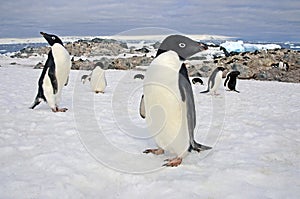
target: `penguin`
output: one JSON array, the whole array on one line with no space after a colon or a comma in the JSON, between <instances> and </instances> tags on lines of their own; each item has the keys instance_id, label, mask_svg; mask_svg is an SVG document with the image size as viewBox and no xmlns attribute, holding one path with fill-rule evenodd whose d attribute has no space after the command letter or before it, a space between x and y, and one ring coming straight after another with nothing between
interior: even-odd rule
<instances>
[{"instance_id":1,"label":"penguin","mask_svg":"<svg viewBox=\"0 0 300 199\"><path fill-rule=\"evenodd\" d=\"M38 92L36 97L31 107L29 108L33 109L43 101L47 102L53 112L63 112L67 111L67 108L59 108L58 105L61 97L62 87L68 83L68 78L71 68L71 59L69 53L64 46L63 43L59 37L55 35L42 32L39 33L47 40L52 49L49 51L47 60L38 81Z\"/></svg>"},{"instance_id":2,"label":"penguin","mask_svg":"<svg viewBox=\"0 0 300 199\"><path fill-rule=\"evenodd\" d=\"M92 90L96 93L104 93L104 91L107 85L107 83L105 75L105 71L98 66L96 66L93 70L91 75L90 82Z\"/></svg>"},{"instance_id":3,"label":"penguin","mask_svg":"<svg viewBox=\"0 0 300 199\"><path fill-rule=\"evenodd\" d=\"M237 76L241 74L240 73L239 71L233 71L229 72L226 76L225 83L224 81L224 86L228 88L230 92L231 91L234 91L239 93L239 91L237 91L235 87L236 87Z\"/></svg>"},{"instance_id":4,"label":"penguin","mask_svg":"<svg viewBox=\"0 0 300 199\"><path fill-rule=\"evenodd\" d=\"M143 80L144 79L144 75L142 74L136 74L135 76L134 74L134 79L142 79Z\"/></svg>"},{"instance_id":5,"label":"penguin","mask_svg":"<svg viewBox=\"0 0 300 199\"><path fill-rule=\"evenodd\" d=\"M86 81L90 81L91 79L91 74L93 73L88 74L90 75L82 75L81 80L81 81L84 85Z\"/></svg>"},{"instance_id":6,"label":"penguin","mask_svg":"<svg viewBox=\"0 0 300 199\"><path fill-rule=\"evenodd\" d=\"M211 149L211 147L197 143L194 138L194 131L196 124L196 115L195 106L192 88L188 75L187 69L183 61L194 54L207 49L207 45L194 41L187 37L180 35L171 35L163 41L159 49L156 57L151 63L146 71L143 86L143 90L142 103L144 103L144 111L147 127L150 133L154 138L158 147L155 149L146 149L143 153L150 153L158 155L167 151L176 155L176 158L168 159L166 163L161 166L169 166L173 167L181 164L182 160L187 154L193 150L199 152L205 150Z\"/></svg>"},{"instance_id":7,"label":"penguin","mask_svg":"<svg viewBox=\"0 0 300 199\"><path fill-rule=\"evenodd\" d=\"M194 84L199 83L202 85L203 85L203 82L200 78L196 77L192 79L192 83Z\"/></svg>"},{"instance_id":8,"label":"penguin","mask_svg":"<svg viewBox=\"0 0 300 199\"><path fill-rule=\"evenodd\" d=\"M199 92L202 93L207 93L209 92L213 94L216 94L216 91L219 87L222 80L222 74L225 69L224 67L217 67L212 73L209 78L208 81L208 87L206 91Z\"/></svg>"}]
</instances>

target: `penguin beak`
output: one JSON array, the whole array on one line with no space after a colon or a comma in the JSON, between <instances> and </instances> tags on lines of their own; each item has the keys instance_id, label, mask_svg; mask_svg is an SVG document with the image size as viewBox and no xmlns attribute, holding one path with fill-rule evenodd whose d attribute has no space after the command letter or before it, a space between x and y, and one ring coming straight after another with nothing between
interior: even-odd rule
<instances>
[{"instance_id":1,"label":"penguin beak","mask_svg":"<svg viewBox=\"0 0 300 199\"><path fill-rule=\"evenodd\" d=\"M198 42L199 45L201 50L207 50L208 49L208 45L204 43L200 42Z\"/></svg>"},{"instance_id":2,"label":"penguin beak","mask_svg":"<svg viewBox=\"0 0 300 199\"><path fill-rule=\"evenodd\" d=\"M43 36L47 35L45 34L47 33L41 32L39 33Z\"/></svg>"}]
</instances>

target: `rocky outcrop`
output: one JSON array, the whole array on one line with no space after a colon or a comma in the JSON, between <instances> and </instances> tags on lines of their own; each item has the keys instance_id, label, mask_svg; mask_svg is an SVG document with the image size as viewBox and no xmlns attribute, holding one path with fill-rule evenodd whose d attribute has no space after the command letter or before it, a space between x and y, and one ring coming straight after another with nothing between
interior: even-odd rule
<instances>
[{"instance_id":1,"label":"rocky outcrop","mask_svg":"<svg viewBox=\"0 0 300 199\"><path fill-rule=\"evenodd\" d=\"M189 72L192 76L197 73L201 76L208 77L211 72L214 68L218 66L222 66L226 68L227 72L232 70L236 70L240 71L239 78L248 79L284 81L285 82L300 82L300 55L298 51L294 51L289 49L275 49L271 50L264 50L252 52L237 53L226 57L217 58L212 61L204 61L198 65L194 65L189 68Z\"/></svg>"},{"instance_id":2,"label":"rocky outcrop","mask_svg":"<svg viewBox=\"0 0 300 199\"><path fill-rule=\"evenodd\" d=\"M208 77L214 68L221 66L225 67L227 72L232 70L236 70L240 71L239 78L248 79L267 80L271 80L289 82L300 82L300 57L299 52L289 49L270 49L256 50L255 52L229 53L224 53L220 47L216 45L210 45L209 47L216 50L209 51L210 55L204 54L200 54L191 58L188 65L188 71L190 76L197 76ZM127 44L116 40L96 38L91 40L79 40L75 42L65 44L65 46L73 58L72 61L72 69L79 70L91 70L98 66L104 69L117 69L122 70L137 69L137 66L148 66L154 58L149 53L153 48L157 49L160 44L159 41L151 46L145 46L138 49L134 47L128 48ZM48 54L50 48L48 47L28 48L23 49L19 52L15 53L12 57L19 57L24 58L37 55ZM39 63L35 68L41 68L43 64ZM139 70L144 70L144 68L139 67Z\"/></svg>"}]
</instances>

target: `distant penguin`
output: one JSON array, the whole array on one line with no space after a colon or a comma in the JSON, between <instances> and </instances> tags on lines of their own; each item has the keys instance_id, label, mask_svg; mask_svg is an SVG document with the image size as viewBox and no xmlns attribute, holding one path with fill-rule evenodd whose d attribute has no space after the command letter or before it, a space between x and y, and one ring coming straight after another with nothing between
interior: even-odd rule
<instances>
[{"instance_id":1,"label":"distant penguin","mask_svg":"<svg viewBox=\"0 0 300 199\"><path fill-rule=\"evenodd\" d=\"M203 85L203 81L198 77L196 77L192 79L192 83L194 84L199 83L202 85Z\"/></svg>"},{"instance_id":2,"label":"distant penguin","mask_svg":"<svg viewBox=\"0 0 300 199\"><path fill-rule=\"evenodd\" d=\"M144 79L144 75L140 74L136 74L135 76L134 74L134 79L142 79L143 80Z\"/></svg>"},{"instance_id":3,"label":"distant penguin","mask_svg":"<svg viewBox=\"0 0 300 199\"><path fill-rule=\"evenodd\" d=\"M240 73L239 71L233 71L229 72L226 76L225 83L224 81L224 86L228 88L230 91L234 91L239 93L240 92L236 90L236 86L237 76L241 74Z\"/></svg>"},{"instance_id":4,"label":"distant penguin","mask_svg":"<svg viewBox=\"0 0 300 199\"><path fill-rule=\"evenodd\" d=\"M51 47L51 49L48 54L48 57L38 82L38 93L34 101L32 106L29 108L34 109L42 101L47 102L53 112L63 112L67 111L67 108L58 108L59 103L63 86L67 84L70 71L71 67L71 61L69 53L63 45L62 41L58 36L41 32L40 33L47 41Z\"/></svg>"},{"instance_id":5,"label":"distant penguin","mask_svg":"<svg viewBox=\"0 0 300 199\"><path fill-rule=\"evenodd\" d=\"M90 81L92 90L96 93L104 93L104 91L107 85L107 83L105 75L105 71L98 66L96 66L93 70L92 72Z\"/></svg>"},{"instance_id":6,"label":"distant penguin","mask_svg":"<svg viewBox=\"0 0 300 199\"><path fill-rule=\"evenodd\" d=\"M208 49L204 43L199 43L181 35L173 35L166 38L162 43L157 56L152 62L146 71L143 88L144 94L143 98L145 119L150 133L154 136L158 149L148 149L143 152L146 153L161 154L167 151L176 155L176 157L167 161L163 166L177 166L181 164L182 160L191 150L200 151L211 149L211 147L205 146L198 143L194 140L194 131L196 124L196 116L193 93L191 85L185 65L181 61L191 56L196 53Z\"/></svg>"},{"instance_id":7,"label":"distant penguin","mask_svg":"<svg viewBox=\"0 0 300 199\"><path fill-rule=\"evenodd\" d=\"M93 73L88 74L90 75L82 75L81 80L83 83L84 85L86 81L90 81L91 79L91 74Z\"/></svg>"},{"instance_id":8,"label":"distant penguin","mask_svg":"<svg viewBox=\"0 0 300 199\"><path fill-rule=\"evenodd\" d=\"M222 74L225 69L224 67L217 67L212 73L209 78L208 81L208 87L206 91L199 92L202 93L206 93L210 92L212 94L216 94L216 91L219 87L222 80Z\"/></svg>"}]
</instances>

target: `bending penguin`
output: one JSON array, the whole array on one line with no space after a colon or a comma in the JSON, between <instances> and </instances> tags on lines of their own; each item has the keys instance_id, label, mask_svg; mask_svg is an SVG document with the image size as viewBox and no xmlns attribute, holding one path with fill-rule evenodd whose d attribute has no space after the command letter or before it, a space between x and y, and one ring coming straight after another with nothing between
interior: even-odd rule
<instances>
[{"instance_id":1,"label":"bending penguin","mask_svg":"<svg viewBox=\"0 0 300 199\"><path fill-rule=\"evenodd\" d=\"M216 94L216 91L219 87L222 80L222 74L225 69L224 67L217 67L212 73L209 78L208 81L208 86L207 90L200 92L201 93L206 93L210 92L212 94Z\"/></svg>"},{"instance_id":2,"label":"bending penguin","mask_svg":"<svg viewBox=\"0 0 300 199\"><path fill-rule=\"evenodd\" d=\"M67 108L59 108L58 106L61 96L62 89L64 85L67 85L69 75L71 67L71 61L70 56L68 52L65 48L60 38L55 35L39 32L47 41L51 47L51 50L49 51L47 60L43 69L40 77L38 81L38 92L33 104L30 108L33 109L42 101L47 102L53 112L63 112L67 111Z\"/></svg>"},{"instance_id":3,"label":"bending penguin","mask_svg":"<svg viewBox=\"0 0 300 199\"><path fill-rule=\"evenodd\" d=\"M157 55L148 68L146 72L143 87L144 96L142 102L144 105L144 112L148 129L153 136L158 147L157 149L147 149L143 153L152 153L157 155L162 154L167 151L176 155L175 159L166 159L167 163L162 166L177 166L181 164L183 157L193 150L198 152L212 148L198 143L194 139L194 131L196 124L196 116L194 100L192 88L185 65L181 61L191 56L196 53L207 49L207 45L192 40L184 36L178 35L170 35L162 43L157 53Z\"/></svg>"},{"instance_id":4,"label":"bending penguin","mask_svg":"<svg viewBox=\"0 0 300 199\"><path fill-rule=\"evenodd\" d=\"M226 76L225 83L224 81L224 86L228 88L230 92L231 91L234 91L239 93L239 91L237 91L235 87L236 87L237 77L239 74L240 76L240 72L238 71L233 71L229 72Z\"/></svg>"},{"instance_id":5,"label":"bending penguin","mask_svg":"<svg viewBox=\"0 0 300 199\"><path fill-rule=\"evenodd\" d=\"M93 70L91 74L90 81L91 86L92 90L96 93L104 93L104 91L107 85L107 83L105 75L105 71L98 66L96 66Z\"/></svg>"}]
</instances>

